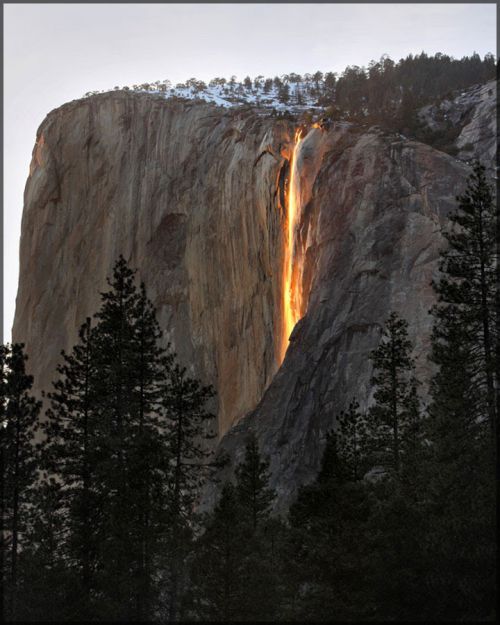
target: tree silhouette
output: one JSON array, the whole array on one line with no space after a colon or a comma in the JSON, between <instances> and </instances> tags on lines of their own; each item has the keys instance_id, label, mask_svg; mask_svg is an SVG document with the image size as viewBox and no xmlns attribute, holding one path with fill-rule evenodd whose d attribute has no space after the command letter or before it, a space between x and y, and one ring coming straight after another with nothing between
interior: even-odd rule
<instances>
[{"instance_id":1,"label":"tree silhouette","mask_svg":"<svg viewBox=\"0 0 500 625\"><path fill-rule=\"evenodd\" d=\"M7 603L3 606L2 614L6 614L7 620L16 620L18 614L19 580L18 562L22 543L22 536L26 533L28 512L31 504L31 492L36 482L36 459L35 450L32 442L41 406L30 394L34 378L26 373L25 366L27 358L23 351L24 345L20 343L0 345L1 378L0 383L1 394L0 409L0 459L2 475L1 479L0 502L2 529L2 601Z\"/></svg>"}]
</instances>

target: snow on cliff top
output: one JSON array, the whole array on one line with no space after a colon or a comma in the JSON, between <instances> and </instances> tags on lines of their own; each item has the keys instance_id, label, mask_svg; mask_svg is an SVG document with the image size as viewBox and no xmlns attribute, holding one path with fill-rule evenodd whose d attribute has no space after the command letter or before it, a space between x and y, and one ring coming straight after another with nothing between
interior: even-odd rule
<instances>
[{"instance_id":1,"label":"snow on cliff top","mask_svg":"<svg viewBox=\"0 0 500 625\"><path fill-rule=\"evenodd\" d=\"M311 83L299 82L286 84L286 92L285 96L274 83L266 92L263 84L246 87L240 83L231 84L227 82L225 84L195 85L180 85L170 88L161 83L135 86L131 91L163 96L167 99L177 97L193 100L202 100L226 108L249 105L261 108L274 109L278 111L292 111L299 112L308 110L321 111L325 108L318 105L317 96L311 87ZM98 92L90 92L85 95L91 95Z\"/></svg>"},{"instance_id":2,"label":"snow on cliff top","mask_svg":"<svg viewBox=\"0 0 500 625\"><path fill-rule=\"evenodd\" d=\"M285 102L280 96L279 91L274 85L266 94L262 85L248 89L238 84L233 90L227 85L210 85L205 88L199 89L192 87L175 87L164 93L166 98L174 96L190 99L199 99L227 108L242 105L250 105L258 107L274 109L281 111L292 109L296 110L323 109L318 106L317 98L311 96L306 90L306 86L302 83L289 83L289 99Z\"/></svg>"}]
</instances>

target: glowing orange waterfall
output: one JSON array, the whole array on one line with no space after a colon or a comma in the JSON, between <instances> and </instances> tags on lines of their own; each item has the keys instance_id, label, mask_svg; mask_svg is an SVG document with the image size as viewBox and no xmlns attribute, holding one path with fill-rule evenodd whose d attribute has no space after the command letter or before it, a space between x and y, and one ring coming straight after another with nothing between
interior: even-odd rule
<instances>
[{"instance_id":1,"label":"glowing orange waterfall","mask_svg":"<svg viewBox=\"0 0 500 625\"><path fill-rule=\"evenodd\" d=\"M286 204L287 219L283 273L283 322L281 348L281 361L283 361L288 345L290 335L295 325L300 318L302 305L301 272L296 265L296 236L297 226L300 219L300 189L296 158L301 141L301 130L296 130L294 145L290 162L290 176Z\"/></svg>"}]
</instances>

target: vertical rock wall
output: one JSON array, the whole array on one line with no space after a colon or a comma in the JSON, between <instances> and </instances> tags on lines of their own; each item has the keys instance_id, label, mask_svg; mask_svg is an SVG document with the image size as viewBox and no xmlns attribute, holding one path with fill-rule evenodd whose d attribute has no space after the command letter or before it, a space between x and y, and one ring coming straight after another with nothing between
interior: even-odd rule
<instances>
[{"instance_id":1,"label":"vertical rock wall","mask_svg":"<svg viewBox=\"0 0 500 625\"><path fill-rule=\"evenodd\" d=\"M270 459L271 485L277 490L277 509L284 509L293 499L299 486L313 479L319 469L326 433L335 427L335 414L346 408L354 396L365 410L372 401L370 351L377 346L383 324L393 309L408 320L410 337L414 344L418 375L423 382L429 379L430 365L427 358L432 320L429 310L435 300L430 280L436 276L439 251L445 242L439 233L449 211L456 206L455 196L463 191L469 171L466 165L425 145L385 134L375 127L364 133L338 127L326 133L312 130L304 141L300 155L304 201L301 233L305 242L304 290L310 291L307 312L294 329L284 362L256 409L230 430L221 441L220 448L230 454L231 463L220 477L227 478L243 456L246 437L251 431L256 434L261 450ZM216 490L211 486L205 493L204 502L213 503ZM320 164L315 158L320 152L322 156Z\"/></svg>"},{"instance_id":2,"label":"vertical rock wall","mask_svg":"<svg viewBox=\"0 0 500 625\"><path fill-rule=\"evenodd\" d=\"M20 275L13 339L25 342L37 390L50 388L61 349L70 350L80 324L99 307L99 293L106 288L106 281L119 254L123 254L146 283L165 334L183 363L192 363L192 373L216 386L220 433L255 406L278 368L279 341L274 332L281 322L279 273L282 238L284 171L290 133L289 124L246 113L226 112L206 104L173 102L145 95L116 93L70 103L50 113L39 129L26 187L20 253Z\"/></svg>"}]
</instances>

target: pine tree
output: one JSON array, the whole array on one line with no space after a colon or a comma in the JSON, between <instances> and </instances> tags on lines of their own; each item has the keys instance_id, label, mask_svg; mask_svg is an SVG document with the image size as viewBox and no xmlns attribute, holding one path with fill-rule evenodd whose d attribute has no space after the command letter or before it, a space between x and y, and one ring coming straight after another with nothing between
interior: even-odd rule
<instances>
[{"instance_id":1,"label":"pine tree","mask_svg":"<svg viewBox=\"0 0 500 625\"><path fill-rule=\"evenodd\" d=\"M406 439L413 431L415 415L415 403L418 399L416 392L417 382L414 375L414 363L410 355L412 346L407 333L408 323L393 312L389 317L384 328L381 341L377 349L371 353L374 369L371 381L376 390L374 394L375 404L368 413L371 428L375 433L383 465L399 473L405 452Z\"/></svg>"},{"instance_id":2,"label":"pine tree","mask_svg":"<svg viewBox=\"0 0 500 625\"><path fill-rule=\"evenodd\" d=\"M212 513L206 516L203 523L205 530L196 542L190 568L190 594L191 612L197 619L215 622L230 622L241 619L241 604L248 586L243 574L242 564L248 551L242 531L243 526L242 509L239 503L237 491L229 481L223 486L220 498Z\"/></svg>"},{"instance_id":3,"label":"pine tree","mask_svg":"<svg viewBox=\"0 0 500 625\"><path fill-rule=\"evenodd\" d=\"M210 458L214 452L207 447L207 442L216 436L211 430L211 424L216 416L207 409L206 403L215 395L212 386L204 386L197 380L187 375L186 368L175 363L169 372L163 398L167 422L166 439L169 455L171 459L168 476L168 509L169 531L167 551L170 560L169 599L168 620L176 620L179 613L179 597L182 593L182 580L184 576L184 562L190 541L192 509L200 487L210 468Z\"/></svg>"},{"instance_id":4,"label":"pine tree","mask_svg":"<svg viewBox=\"0 0 500 625\"><path fill-rule=\"evenodd\" d=\"M80 605L74 611L83 619L92 617L91 596L95 588L93 573L97 564L97 538L99 523L95 513L101 506L103 495L97 482L96 467L99 461L99 418L97 397L95 391L98 373L95 366L91 321L89 317L79 330L79 342L69 355L62 351L63 364L58 365L57 370L60 377L54 384L54 391L47 395L52 405L47 411L47 419L43 427L46 438L40 447L43 453L43 468L51 475L58 474L59 484L47 479L45 491L57 489L60 499L62 494L59 483L65 486L60 513L64 518L64 525L69 537L66 547L66 556L69 566L81 579Z\"/></svg>"},{"instance_id":5,"label":"pine tree","mask_svg":"<svg viewBox=\"0 0 500 625\"><path fill-rule=\"evenodd\" d=\"M433 332L433 348L432 359L439 367L444 377L448 370L454 370L454 354L449 346L461 348L460 357L466 359L470 370L461 374L470 377L468 386L475 396L475 401L468 401L471 419L489 424L491 447L495 448L497 427L497 411L495 389L498 385L496 356L497 352L497 313L495 297L497 293L496 274L498 262L496 207L491 188L487 182L484 166L476 162L466 190L458 199L458 209L450 215L451 227L444 230L443 234L448 243L448 248L442 251L440 267L441 278L433 284L439 301L432 311L435 321ZM457 387L445 393L444 385L437 377L435 382L441 390L434 395L452 399L452 395L461 390Z\"/></svg>"},{"instance_id":6,"label":"pine tree","mask_svg":"<svg viewBox=\"0 0 500 625\"><path fill-rule=\"evenodd\" d=\"M236 469L236 485L227 482L222 489L221 497L215 509L202 520L199 537L195 542L190 561L187 601L191 606L187 613L202 619L221 620L233 620L255 622L274 620L279 614L281 574L280 546L284 532L282 522L270 517L270 507L275 494L268 486L267 462L261 458L255 436L251 435L247 442L244 460Z\"/></svg>"},{"instance_id":7,"label":"pine tree","mask_svg":"<svg viewBox=\"0 0 500 625\"><path fill-rule=\"evenodd\" d=\"M359 409L359 403L354 399L352 399L347 410L340 413L337 418L337 437L338 453L346 470L346 479L356 481L362 479L367 470L370 468L369 461L370 442L368 429L368 425L366 419Z\"/></svg>"},{"instance_id":8,"label":"pine tree","mask_svg":"<svg viewBox=\"0 0 500 625\"><path fill-rule=\"evenodd\" d=\"M7 602L3 607L8 620L17 619L20 580L19 575L19 555L27 527L27 519L31 502L31 492L36 482L36 458L33 438L42 405L29 394L34 380L25 370L26 356L23 351L24 345L19 343L9 345L2 345L0 349L1 377L0 437L1 483L2 561L2 599Z\"/></svg>"},{"instance_id":9,"label":"pine tree","mask_svg":"<svg viewBox=\"0 0 500 625\"><path fill-rule=\"evenodd\" d=\"M258 525L269 519L270 507L275 497L275 492L268 488L269 476L268 470L269 462L262 459L259 452L258 445L255 435L251 435L247 440L244 461L236 468L237 488L239 500L245 515L249 522L253 532L255 532Z\"/></svg>"},{"instance_id":10,"label":"pine tree","mask_svg":"<svg viewBox=\"0 0 500 625\"><path fill-rule=\"evenodd\" d=\"M401 99L401 101L398 112L397 121L400 131L406 134L413 134L418 125L418 118L417 113L418 107L412 89L404 89Z\"/></svg>"},{"instance_id":11,"label":"pine tree","mask_svg":"<svg viewBox=\"0 0 500 625\"><path fill-rule=\"evenodd\" d=\"M164 482L168 479L170 457L166 436L168 424L163 407L163 394L167 378L172 369L174 356L158 346L162 335L157 322L153 306L147 297L144 282L140 288L133 326L135 347L135 357L132 363L137 375L133 390L136 413L136 418L132 433L133 441L130 458L130 486L133 493L134 538L133 543L136 547L136 609L138 617L151 618L153 599L158 593L155 583L155 573L161 560L154 554L163 547L166 531L168 494Z\"/></svg>"},{"instance_id":12,"label":"pine tree","mask_svg":"<svg viewBox=\"0 0 500 625\"><path fill-rule=\"evenodd\" d=\"M283 565L282 576L285 581L284 614L285 620L328 621L362 620L371 616L373 609L371 557L366 527L370 514L371 505L368 486L360 480L352 481L345 478L350 473L343 464L337 449L337 438L333 432L327 436L320 472L315 482L300 489L296 502L291 506L289 514L289 529L282 556Z\"/></svg>"},{"instance_id":13,"label":"pine tree","mask_svg":"<svg viewBox=\"0 0 500 625\"><path fill-rule=\"evenodd\" d=\"M241 510L242 538L246 545L246 553L242 560L242 583L245 579L246 590L240 602L239 613L242 619L252 621L273 620L276 615L279 582L278 567L279 566L275 543L279 539L280 525L272 522L270 513L272 504L276 495L275 491L269 488L269 462L261 457L255 435L251 434L247 440L243 462L236 469L236 489Z\"/></svg>"},{"instance_id":14,"label":"pine tree","mask_svg":"<svg viewBox=\"0 0 500 625\"><path fill-rule=\"evenodd\" d=\"M411 619L418 610L423 566L421 544L426 511L422 505L422 492L425 482L421 479L421 466L423 447L418 384L414 374L414 364L410 355L412 346L407 334L408 323L393 312L386 322L379 347L370 354L374 365L372 381L375 387L375 405L368 411L368 423L363 424L362 438L365 454L364 469L380 465L386 470L368 486L374 502L365 529L368 539L367 549L372 565L369 582L374 607L372 617L378 620ZM352 437L356 433L351 425ZM351 416L351 422L356 423L356 419Z\"/></svg>"},{"instance_id":15,"label":"pine tree","mask_svg":"<svg viewBox=\"0 0 500 625\"><path fill-rule=\"evenodd\" d=\"M290 98L290 88L288 83L280 83L278 87L278 101L284 104L288 103Z\"/></svg>"},{"instance_id":16,"label":"pine tree","mask_svg":"<svg viewBox=\"0 0 500 625\"><path fill-rule=\"evenodd\" d=\"M60 485L61 517L64 523L64 562L80 583L80 593L73 606L73 618L114 618L144 620L152 617L159 604L159 552L165 543L167 533L168 483L170 472L170 456L166 437L169 426L162 403L166 381L174 358L158 345L161 335L151 303L147 298L144 284L138 289L126 261L121 256L114 268L109 291L102 294L102 305L95 317L97 323L93 328L89 318L81 328L78 343L69 355L63 353L63 364L58 367L59 378L48 396L51 403L45 428L47 439L43 446L44 466L50 474L55 474Z\"/></svg>"},{"instance_id":17,"label":"pine tree","mask_svg":"<svg viewBox=\"0 0 500 625\"><path fill-rule=\"evenodd\" d=\"M100 586L106 586L114 595L108 598L110 614L142 620L150 616L154 601L151 595L155 572L152 565L153 541L159 541L158 528L166 512L167 492L163 486L168 480L168 451L165 438L168 425L162 414L160 400L162 391L172 360L157 344L161 336L152 307L146 296L144 285L138 290L135 284L134 273L121 256L114 267L113 277L109 282L110 290L102 294L102 305L95 317L97 321L94 334L96 377L96 391L101 417L101 428L99 444L101 485L105 495L102 508L104 537Z\"/></svg>"},{"instance_id":18,"label":"pine tree","mask_svg":"<svg viewBox=\"0 0 500 625\"><path fill-rule=\"evenodd\" d=\"M440 267L442 275L433 285L438 295L438 303L431 311L434 317L431 360L439 367L431 383L431 402L426 433L429 444L427 467L429 488L428 509L430 528L424 545L429 563L436 562L437 566L428 566L429 606L439 618L465 618L474 619L493 618L495 601L495 493L496 483L495 472L496 407L493 394L496 383L495 362L497 346L495 296L495 273L497 261L495 242L495 210L491 191L486 182L484 168L476 162L465 193L457 199L459 203L457 211L450 216L451 225L444 233L449 245L443 252Z\"/></svg>"},{"instance_id":19,"label":"pine tree","mask_svg":"<svg viewBox=\"0 0 500 625\"><path fill-rule=\"evenodd\" d=\"M421 615L425 619L432 620L434 614L428 612L428 603L426 595L426 582L435 564L424 560L422 545L428 532L428 510L425 500L418 500L415 496L414 476L408 483L405 477L407 466L405 462L399 475L392 474L376 481L370 487L374 503L370 517L365 528L366 533L369 538L367 552L372 566L370 579L368 581L373 593L374 603L373 619L382 622L389 621L404 622L413 620Z\"/></svg>"},{"instance_id":20,"label":"pine tree","mask_svg":"<svg viewBox=\"0 0 500 625\"><path fill-rule=\"evenodd\" d=\"M82 584L77 572L70 566L67 553L66 510L65 512L63 486L56 478L45 475L35 487L32 500L33 506L26 533L26 544L20 555L20 562L23 573L22 602L20 602L19 617L22 621L49 622L74 620L81 617L86 601L81 599Z\"/></svg>"},{"instance_id":21,"label":"pine tree","mask_svg":"<svg viewBox=\"0 0 500 625\"><path fill-rule=\"evenodd\" d=\"M101 294L102 306L95 316L95 326L88 318L80 330L79 341L70 354L62 354L63 362L58 368L59 377L48 397L50 402L43 446L43 468L47 474L40 490L54 502L51 514L62 526L57 555L68 574L65 591L68 618L89 619L148 620L161 613L165 592L165 579L177 589L169 592L169 611L177 599L177 590L182 581L182 565L187 549L194 500L210 455L202 441L210 437L208 425L213 416L204 406L214 391L186 375L186 370L174 362L175 355L160 347L161 333L144 285L136 287L134 273L121 256L114 268L108 291ZM53 538L48 521L39 523L34 534L36 558L50 567L45 555ZM44 601L40 594L36 599L39 610ZM39 500L38 507L43 517L43 505Z\"/></svg>"},{"instance_id":22,"label":"pine tree","mask_svg":"<svg viewBox=\"0 0 500 625\"><path fill-rule=\"evenodd\" d=\"M6 550L5 529L6 522L5 521L5 464L4 441L2 434L0 445L0 468L1 472L0 493L1 542L0 559L1 574L0 603L1 617L3 621L5 617L6 570L5 567L5 554ZM0 421L3 431L3 424L5 420L5 402L7 385L6 376L6 364L7 348L3 343L0 347L0 362L1 366L0 389Z\"/></svg>"}]
</instances>

